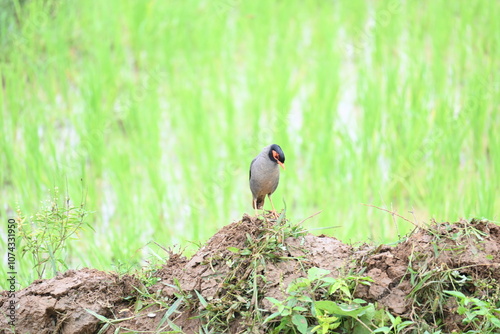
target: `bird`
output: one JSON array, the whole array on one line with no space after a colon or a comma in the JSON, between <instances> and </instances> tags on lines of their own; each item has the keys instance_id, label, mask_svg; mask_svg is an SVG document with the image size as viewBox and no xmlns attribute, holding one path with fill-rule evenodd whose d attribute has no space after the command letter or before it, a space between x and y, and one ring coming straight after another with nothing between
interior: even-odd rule
<instances>
[{"instance_id":1,"label":"bird","mask_svg":"<svg viewBox=\"0 0 500 334\"><path fill-rule=\"evenodd\" d=\"M265 147L252 161L250 165L249 178L250 187L253 197L253 207L257 216L257 211L263 208L266 195L267 195L271 204L274 213L276 216L276 211L272 202L271 196L278 186L280 173L280 167L285 169L285 155L280 146L276 144L272 144Z\"/></svg>"}]
</instances>

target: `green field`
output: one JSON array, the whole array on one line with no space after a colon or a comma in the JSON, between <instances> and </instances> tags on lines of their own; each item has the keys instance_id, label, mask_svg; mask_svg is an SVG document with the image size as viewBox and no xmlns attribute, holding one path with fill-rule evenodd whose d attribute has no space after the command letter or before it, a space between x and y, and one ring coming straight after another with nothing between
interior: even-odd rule
<instances>
[{"instance_id":1,"label":"green field","mask_svg":"<svg viewBox=\"0 0 500 334\"><path fill-rule=\"evenodd\" d=\"M287 217L297 222L321 210L321 214L303 223L305 229L334 226L339 228L315 231L335 236L346 242L370 241L393 242L414 226L364 203L389 209L418 222L474 217L498 218L500 173L500 3L496 1L367 1L310 1L188 0L128 1L0 0L0 71L3 85L0 91L0 173L1 223L16 216L17 207L28 217L44 207L58 186L61 200L68 194L75 206L85 202L91 227L70 242L64 260L70 268L92 267L107 270L129 271L167 254L149 241L168 247L178 245L192 251L223 226L252 211L248 177L249 162L266 144L279 143L286 154L286 170L281 173L280 185L273 198L277 208L287 207ZM17 257L19 280L25 286L35 278L30 257ZM0 250L7 248L6 228L1 228ZM6 287L4 270L0 270L0 287Z\"/></svg>"}]
</instances>

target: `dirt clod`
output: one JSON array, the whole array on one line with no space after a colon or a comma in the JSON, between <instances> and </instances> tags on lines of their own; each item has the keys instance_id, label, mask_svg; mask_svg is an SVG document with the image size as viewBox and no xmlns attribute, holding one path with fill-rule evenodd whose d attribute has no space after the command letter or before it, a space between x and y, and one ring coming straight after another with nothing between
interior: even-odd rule
<instances>
[{"instance_id":1,"label":"dirt clod","mask_svg":"<svg viewBox=\"0 0 500 334\"><path fill-rule=\"evenodd\" d=\"M112 316L112 311L126 304L123 298L136 294L132 286L138 284L135 279L130 276L119 277L115 274L111 274L92 269L84 269L80 270L70 270L51 279L35 281L28 287L17 292L16 296L18 308L16 312L16 333L37 333L41 334L56 333L73 333L78 334L93 333L100 327L99 320L84 309L88 309L105 316ZM0 333L9 333L11 329L7 323L9 319L2 317L0 321ZM4 291L0 297L0 306L8 302L7 295Z\"/></svg>"}]
</instances>

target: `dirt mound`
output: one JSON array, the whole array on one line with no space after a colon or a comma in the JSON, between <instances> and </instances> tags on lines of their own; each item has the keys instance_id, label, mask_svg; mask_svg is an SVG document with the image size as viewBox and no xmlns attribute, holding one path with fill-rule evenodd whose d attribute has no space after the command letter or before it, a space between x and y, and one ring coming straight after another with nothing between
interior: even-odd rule
<instances>
[{"instance_id":1,"label":"dirt mound","mask_svg":"<svg viewBox=\"0 0 500 334\"><path fill-rule=\"evenodd\" d=\"M16 311L16 333L35 333L39 334L58 333L69 333L80 334L96 332L100 326L98 319L84 309L89 309L99 314L110 317L128 303L124 302L124 298L136 294L132 286L136 286L140 283L130 276L119 277L115 274L110 274L92 269L77 270L71 270L52 279L35 281L28 287L16 293L17 304L19 308ZM0 322L0 333L10 333L12 329L8 324L9 318L1 317ZM3 311L8 302L5 290L0 298L0 306Z\"/></svg>"},{"instance_id":2,"label":"dirt mound","mask_svg":"<svg viewBox=\"0 0 500 334\"><path fill-rule=\"evenodd\" d=\"M363 264L366 268L366 275L372 277L375 281L368 287L363 285L357 292L358 296L367 300L376 301L392 310L396 314L415 319L415 312L420 312L418 318L425 317L426 307L417 305L434 301L442 290L454 290L458 288L469 293L473 292L466 290L475 288L472 283L481 281L500 282L500 227L484 220L474 220L470 222L463 220L454 224L447 223L435 224L427 228L418 229L403 242L393 248L386 246L381 247L377 253L367 257ZM455 305L448 305L442 312L444 316L450 318L455 309ZM449 325L451 330L458 329L456 320L452 320Z\"/></svg>"},{"instance_id":3,"label":"dirt mound","mask_svg":"<svg viewBox=\"0 0 500 334\"><path fill-rule=\"evenodd\" d=\"M328 270L328 276L336 278L349 275L368 276L374 280L370 285L357 285L354 290L355 297L377 304L391 313L416 322L428 322L430 327L440 318L446 323L438 325L446 332L463 329L462 317L457 315L455 299L444 299L443 290L460 291L465 294L478 296L495 293L500 296L500 227L487 221L461 221L453 224L443 223L417 229L407 238L394 247L383 245L377 247L365 245L358 247L349 246L332 237L304 234L299 225L292 226L285 221L268 216L258 219L245 215L242 219L221 229L190 260L179 254L171 254L166 264L155 272L158 282L146 288L138 279L87 269L67 272L49 280L37 281L27 288L18 292L17 333L96 333L100 328L104 334L128 331L174 331L197 334L201 326L216 328L216 332L240 333L251 328L253 332L269 332L271 324L263 324L262 315L267 316L276 309L266 297L285 300L287 287L296 280L307 276L308 269L315 267ZM0 333L9 333L8 318L1 317L0 322ZM5 291L0 298L2 311L8 300ZM483 290L478 282L489 282L489 288ZM439 307L434 306L438 297ZM496 283L496 291L490 285Z\"/></svg>"}]
</instances>

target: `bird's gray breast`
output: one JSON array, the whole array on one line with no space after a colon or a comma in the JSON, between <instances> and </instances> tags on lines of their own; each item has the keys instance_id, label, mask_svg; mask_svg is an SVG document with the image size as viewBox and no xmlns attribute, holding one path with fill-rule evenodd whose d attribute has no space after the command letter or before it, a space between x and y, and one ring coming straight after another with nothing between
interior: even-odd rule
<instances>
[{"instance_id":1,"label":"bird's gray breast","mask_svg":"<svg viewBox=\"0 0 500 334\"><path fill-rule=\"evenodd\" d=\"M278 185L279 181L279 165L269 159L267 155L259 155L252 163L250 167L250 187L253 194L256 197L260 195L265 195L273 193L276 189Z\"/></svg>"}]
</instances>

